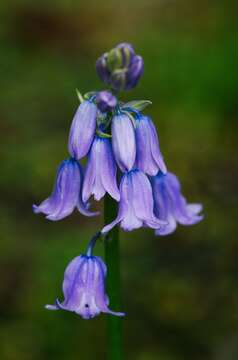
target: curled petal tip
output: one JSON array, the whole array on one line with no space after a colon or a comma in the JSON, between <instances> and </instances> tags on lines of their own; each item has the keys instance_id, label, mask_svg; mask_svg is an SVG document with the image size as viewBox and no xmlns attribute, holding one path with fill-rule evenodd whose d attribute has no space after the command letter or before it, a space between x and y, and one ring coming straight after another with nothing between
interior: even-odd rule
<instances>
[{"instance_id":1,"label":"curled petal tip","mask_svg":"<svg viewBox=\"0 0 238 360\"><path fill-rule=\"evenodd\" d=\"M35 214L40 213L39 206L35 205L34 203L32 206L32 209Z\"/></svg>"},{"instance_id":2,"label":"curled petal tip","mask_svg":"<svg viewBox=\"0 0 238 360\"><path fill-rule=\"evenodd\" d=\"M56 311L54 310L59 310L59 307L56 305L50 305L48 304L44 306L47 310L51 310Z\"/></svg>"}]
</instances>

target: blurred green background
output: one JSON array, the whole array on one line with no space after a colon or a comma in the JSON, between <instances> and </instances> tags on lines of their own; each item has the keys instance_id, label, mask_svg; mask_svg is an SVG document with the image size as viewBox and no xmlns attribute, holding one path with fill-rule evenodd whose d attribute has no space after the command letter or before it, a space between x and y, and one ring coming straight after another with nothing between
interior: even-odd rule
<instances>
[{"instance_id":1,"label":"blurred green background","mask_svg":"<svg viewBox=\"0 0 238 360\"><path fill-rule=\"evenodd\" d=\"M237 1L203 0L72 1L63 0L34 2L13 0L0 3L1 18L0 35L0 72L1 94L0 98L1 188L0 221L1 225L0 258L1 279L0 284L0 358L4 360L73 359L105 359L106 348L105 327L105 314L88 322L69 312L49 312L43 309L45 303L52 303L58 295L62 299L61 286L64 269L72 258L84 251L87 241L102 225L102 218L85 218L77 213L62 221L54 223L32 214L31 205L45 199L51 191L57 166L61 160L67 157L67 136L72 117L78 104L75 87L84 92L103 88L94 70L95 59L102 53L121 41L131 42L145 61L145 74L136 90L122 94L122 99L150 99L154 104L145 111L152 116L158 128L162 150L169 168L180 177L187 200L204 203L205 221L193 227L179 227L174 235L157 239L150 230L140 230L121 235L122 280L123 284L123 310L128 314L124 321L126 358L136 360L238 360L238 294L237 181L238 169L237 150L238 39L237 16L238 10ZM102 256L103 248L100 244L95 251Z\"/></svg>"}]
</instances>

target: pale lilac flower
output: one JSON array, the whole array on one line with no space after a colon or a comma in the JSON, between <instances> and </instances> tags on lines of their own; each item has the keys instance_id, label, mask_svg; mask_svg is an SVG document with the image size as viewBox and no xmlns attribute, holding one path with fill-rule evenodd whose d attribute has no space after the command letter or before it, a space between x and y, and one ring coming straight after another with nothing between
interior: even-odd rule
<instances>
[{"instance_id":1,"label":"pale lilac flower","mask_svg":"<svg viewBox=\"0 0 238 360\"><path fill-rule=\"evenodd\" d=\"M81 192L83 177L82 170L79 164L75 159L71 158L71 159L63 161L59 167L58 170L54 187L53 191L50 197L43 201L39 206L33 204L33 211L36 213L41 213L45 214L47 219L55 221L60 220L66 217L72 213L76 207L77 207L80 212L86 216L93 216L98 213L93 213L88 210L88 205L83 202L81 196Z\"/></svg>"},{"instance_id":2,"label":"pale lilac flower","mask_svg":"<svg viewBox=\"0 0 238 360\"><path fill-rule=\"evenodd\" d=\"M112 143L114 155L117 163L120 168L123 172L131 170L134 164L136 155L136 149L135 132L134 127L131 120L128 115L124 114L120 114L114 116L112 120L112 125L111 129L112 133Z\"/></svg>"},{"instance_id":3,"label":"pale lilac flower","mask_svg":"<svg viewBox=\"0 0 238 360\"><path fill-rule=\"evenodd\" d=\"M151 178L155 205L154 209L156 216L163 220L168 222L168 224L165 228L157 229L155 233L160 236L169 234L175 231L177 223L184 225L192 225L197 223L203 219L203 215L198 215L202 210L202 204L187 204L186 200L181 193L181 189L179 181L177 177L173 174L169 172L165 175L160 172L157 176Z\"/></svg>"},{"instance_id":4,"label":"pale lilac flower","mask_svg":"<svg viewBox=\"0 0 238 360\"><path fill-rule=\"evenodd\" d=\"M159 142L155 126L150 118L141 114L136 117L136 127L135 131L136 137L136 164L137 168L152 176L156 175L160 169L164 173L166 173L166 167L162 155L160 151Z\"/></svg>"},{"instance_id":5,"label":"pale lilac flower","mask_svg":"<svg viewBox=\"0 0 238 360\"><path fill-rule=\"evenodd\" d=\"M116 224L120 223L122 228L127 231L131 231L131 230L145 226L157 229L166 225L168 223L159 219L154 215L153 210L154 205L151 185L149 180L143 172L139 170L133 170L124 174L121 180L120 189L120 200L118 214L115 220L111 224L107 225L102 229L102 233L105 233L111 230Z\"/></svg>"},{"instance_id":6,"label":"pale lilac flower","mask_svg":"<svg viewBox=\"0 0 238 360\"><path fill-rule=\"evenodd\" d=\"M112 147L110 139L96 136L90 151L86 168L82 194L83 201L86 202L92 194L96 200L100 200L105 194L107 191L115 200L119 201L120 195L117 184L116 177L116 165L112 150Z\"/></svg>"},{"instance_id":7,"label":"pale lilac flower","mask_svg":"<svg viewBox=\"0 0 238 360\"><path fill-rule=\"evenodd\" d=\"M117 100L115 96L113 95L108 91L101 91L97 94L96 99L96 103L98 107L98 109L103 113L112 110L117 104Z\"/></svg>"},{"instance_id":8,"label":"pale lilac flower","mask_svg":"<svg viewBox=\"0 0 238 360\"><path fill-rule=\"evenodd\" d=\"M87 154L93 141L95 133L96 126L97 108L95 104L90 100L86 100L80 104L74 116L70 130L68 146L68 149L71 156L79 160Z\"/></svg>"},{"instance_id":9,"label":"pale lilac flower","mask_svg":"<svg viewBox=\"0 0 238 360\"><path fill-rule=\"evenodd\" d=\"M105 292L105 284L104 284L107 271L106 265L100 257L94 256L82 255L73 259L69 264L65 271L63 285L64 300L61 304L57 298L55 305L46 305L46 308L50 310L56 310L61 309L74 312L80 315L82 318L87 319L93 318L101 312L119 316L124 316L124 313L111 311L108 307L109 303L109 299Z\"/></svg>"}]
</instances>

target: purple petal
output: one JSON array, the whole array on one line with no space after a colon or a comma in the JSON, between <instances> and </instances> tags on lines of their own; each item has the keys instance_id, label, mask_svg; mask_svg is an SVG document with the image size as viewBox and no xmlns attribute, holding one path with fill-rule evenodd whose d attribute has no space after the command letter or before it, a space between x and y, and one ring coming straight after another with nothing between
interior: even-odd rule
<instances>
[{"instance_id":1,"label":"purple petal","mask_svg":"<svg viewBox=\"0 0 238 360\"><path fill-rule=\"evenodd\" d=\"M108 69L107 68L107 63L106 61L107 55L105 52L96 62L96 70L98 75L101 80L107 84L111 83L110 82L110 73Z\"/></svg>"},{"instance_id":2,"label":"purple petal","mask_svg":"<svg viewBox=\"0 0 238 360\"><path fill-rule=\"evenodd\" d=\"M135 208L134 210L133 204L134 200L134 196L138 196L136 195L133 188L132 177L132 172L130 172L125 174L122 180L121 191L121 200L120 205L122 209L123 217L121 223L121 227L126 231L130 231L139 228L143 225L143 223L142 219L138 218L136 215Z\"/></svg>"},{"instance_id":3,"label":"purple petal","mask_svg":"<svg viewBox=\"0 0 238 360\"><path fill-rule=\"evenodd\" d=\"M79 166L76 161L71 161L70 164L65 167L62 172L60 177L57 180L57 186L59 189L60 195L61 197L59 205L55 210L48 214L46 218L54 221L62 219L67 216L71 214L77 205L77 201L80 190L80 184L81 182Z\"/></svg>"},{"instance_id":4,"label":"purple petal","mask_svg":"<svg viewBox=\"0 0 238 360\"><path fill-rule=\"evenodd\" d=\"M128 90L136 86L139 80L143 74L144 70L144 65L143 58L140 56L138 55L133 57L130 65L127 72L126 77L126 87L124 87Z\"/></svg>"},{"instance_id":5,"label":"purple petal","mask_svg":"<svg viewBox=\"0 0 238 360\"><path fill-rule=\"evenodd\" d=\"M161 236L165 236L170 234L174 232L177 226L176 220L174 218L170 213L167 218L167 222L168 222L166 226L160 228L155 230L155 234Z\"/></svg>"},{"instance_id":6,"label":"purple petal","mask_svg":"<svg viewBox=\"0 0 238 360\"><path fill-rule=\"evenodd\" d=\"M133 166L135 161L136 151L135 134L133 125L129 117L124 114L120 114L122 115L117 115L113 117L112 122L112 143L114 155L117 163L121 170L124 171L131 170Z\"/></svg>"},{"instance_id":7,"label":"purple petal","mask_svg":"<svg viewBox=\"0 0 238 360\"><path fill-rule=\"evenodd\" d=\"M82 195L84 201L87 201L89 197L93 194L96 200L100 200L105 194L107 191L115 200L119 200L120 196L116 180L116 165L113 157L111 145L110 140L98 137L96 137L91 148L87 165L86 169L84 182Z\"/></svg>"},{"instance_id":8,"label":"purple petal","mask_svg":"<svg viewBox=\"0 0 238 360\"><path fill-rule=\"evenodd\" d=\"M96 124L97 108L95 104L87 100L81 103L76 112L73 119L70 131L69 138L68 149L71 156L77 158L75 159L80 159L85 156L88 152L92 143L95 134Z\"/></svg>"},{"instance_id":9,"label":"purple petal","mask_svg":"<svg viewBox=\"0 0 238 360\"><path fill-rule=\"evenodd\" d=\"M71 159L62 162L58 170L53 192L52 191L52 195L38 206L35 205L33 206L34 212L39 213L41 212L47 215L46 218L53 221L62 219L72 213L77 204L78 196L80 189L81 179L80 166L75 159Z\"/></svg>"},{"instance_id":10,"label":"purple petal","mask_svg":"<svg viewBox=\"0 0 238 360\"><path fill-rule=\"evenodd\" d=\"M64 274L63 289L63 293L65 298L65 302L69 301L72 296L73 292L75 289L75 287L78 283L79 274L82 269L83 264L85 264L86 260L85 256L80 255L80 256L74 258L68 265L66 269Z\"/></svg>"},{"instance_id":11,"label":"purple petal","mask_svg":"<svg viewBox=\"0 0 238 360\"><path fill-rule=\"evenodd\" d=\"M87 161L86 170L85 168L85 173L82 190L82 201L86 203L90 197L93 192L93 188L96 175L96 168L95 164L96 160L95 152L93 151L95 147L95 139L94 141L90 151Z\"/></svg>"},{"instance_id":12,"label":"purple petal","mask_svg":"<svg viewBox=\"0 0 238 360\"><path fill-rule=\"evenodd\" d=\"M137 168L150 175L155 175L158 173L159 169L157 163L154 159L152 155L151 148L151 133L150 135L151 130L148 122L147 117L142 116L142 117L136 120L136 128L135 132L136 136L136 148L137 146L136 153L136 164Z\"/></svg>"},{"instance_id":13,"label":"purple petal","mask_svg":"<svg viewBox=\"0 0 238 360\"><path fill-rule=\"evenodd\" d=\"M185 225L191 225L196 223L202 220L203 217L193 213L193 212L189 211L186 200L182 195L180 191L181 191L180 184L177 178L174 174L170 173L167 174L166 182L165 184L167 193L171 200L172 204L172 211L176 219L180 224Z\"/></svg>"},{"instance_id":14,"label":"purple petal","mask_svg":"<svg viewBox=\"0 0 238 360\"><path fill-rule=\"evenodd\" d=\"M117 183L116 178L116 174L117 170L115 160L113 155L111 141L108 139L102 139L101 158L101 177L102 183L105 189L116 201L120 201L120 194Z\"/></svg>"},{"instance_id":15,"label":"purple petal","mask_svg":"<svg viewBox=\"0 0 238 360\"><path fill-rule=\"evenodd\" d=\"M167 169L162 156L160 149L158 137L156 129L153 123L150 118L147 118L149 123L150 129L150 139L151 149L151 153L160 170L165 174L167 171Z\"/></svg>"},{"instance_id":16,"label":"purple petal","mask_svg":"<svg viewBox=\"0 0 238 360\"><path fill-rule=\"evenodd\" d=\"M166 225L166 222L156 218L153 212L154 205L151 185L148 178L143 172L138 170L131 172L132 186L132 192L133 196L132 200L134 211L137 217L145 222L146 225L153 228L158 228Z\"/></svg>"}]
</instances>

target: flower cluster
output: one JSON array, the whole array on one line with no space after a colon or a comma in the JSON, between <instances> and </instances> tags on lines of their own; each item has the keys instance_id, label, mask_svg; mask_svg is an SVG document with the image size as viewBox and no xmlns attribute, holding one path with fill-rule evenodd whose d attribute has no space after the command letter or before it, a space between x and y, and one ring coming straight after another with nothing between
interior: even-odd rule
<instances>
[{"instance_id":1,"label":"flower cluster","mask_svg":"<svg viewBox=\"0 0 238 360\"><path fill-rule=\"evenodd\" d=\"M34 211L45 213L48 220L59 220L69 215L76 207L83 215L92 216L98 213L88 211L89 199L92 195L98 202L107 192L114 199L119 202L118 216L113 222L102 229L102 233L108 232L112 227L119 223L123 229L129 231L144 226L156 229L156 235L164 235L174 231L177 222L186 225L193 224L203 218L197 214L201 209L200 205L187 205L182 195L178 181L174 175L168 173L161 153L156 129L151 119L140 112L129 104L118 105L111 93L104 91L102 96L100 92L80 104L73 119L70 131L68 147L71 158L62 162L58 170L54 188L52 195L38 206L34 205ZM84 172L79 160L87 155L88 159ZM111 109L103 114L100 109L101 102ZM120 185L118 189L117 180L120 176Z\"/></svg>"},{"instance_id":2,"label":"flower cluster","mask_svg":"<svg viewBox=\"0 0 238 360\"><path fill-rule=\"evenodd\" d=\"M68 147L70 158L61 163L58 170L53 191L50 197L37 206L33 205L34 213L44 213L47 219L55 221L60 220L71 214L76 208L83 214L87 216L93 216L98 213L89 211L89 200L92 195L96 201L101 200L107 192L118 204L118 214L113 221L102 228L100 234L108 233L118 223L126 232L142 227L148 227L154 229L156 235L161 236L168 235L174 231L178 223L184 225L192 225L202 220L200 213L203 207L199 204L188 204L182 194L179 181L176 176L167 170L160 148L157 132L154 124L151 118L141 112L150 102L145 100L123 103L116 98L116 91L131 89L137 84L143 72L143 61L141 57L135 54L133 47L129 44L122 43L100 57L96 64L97 72L106 85L110 85L111 89L97 92L92 92L80 97L81 102L73 118L69 134ZM123 313L115 313L108 309L108 300L104 290L104 281L106 274L106 267L101 259L92 255L92 245L86 255L78 256L70 263L65 272L63 287L65 299L62 304L57 300L55 305L48 305L47 309L63 309L73 311L87 319L96 316L100 311L120 316ZM81 167L80 160L87 156L87 162L85 168Z\"/></svg>"}]
</instances>

